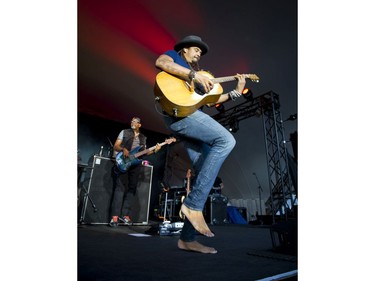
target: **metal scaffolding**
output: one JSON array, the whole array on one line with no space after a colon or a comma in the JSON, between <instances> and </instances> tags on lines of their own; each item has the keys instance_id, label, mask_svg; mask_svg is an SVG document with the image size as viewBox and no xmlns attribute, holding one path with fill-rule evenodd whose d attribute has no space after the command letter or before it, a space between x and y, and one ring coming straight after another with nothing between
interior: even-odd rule
<instances>
[{"instance_id":1,"label":"metal scaffolding","mask_svg":"<svg viewBox=\"0 0 375 281\"><path fill-rule=\"evenodd\" d=\"M262 117L264 133L265 149L266 150L268 178L271 192L270 196L266 202L266 213L272 216L274 224L276 220L287 220L289 216L294 218L295 214L295 207L297 198L296 193L296 188L293 187L289 171L288 158L284 133L283 121L281 116L279 96L275 93L271 91L259 96L247 98L245 102L213 116L214 119L229 129L237 130L239 121L249 118L253 116Z\"/></svg>"}]
</instances>

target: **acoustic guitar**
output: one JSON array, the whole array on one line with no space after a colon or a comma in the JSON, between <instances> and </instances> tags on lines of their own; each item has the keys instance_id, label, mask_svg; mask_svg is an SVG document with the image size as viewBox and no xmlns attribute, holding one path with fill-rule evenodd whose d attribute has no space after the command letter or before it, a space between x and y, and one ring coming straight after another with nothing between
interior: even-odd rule
<instances>
[{"instance_id":1,"label":"acoustic guitar","mask_svg":"<svg viewBox=\"0 0 375 281\"><path fill-rule=\"evenodd\" d=\"M115 159L116 165L121 172L124 173L131 167L137 165L138 165L143 161L137 158L152 151L156 149L156 145L154 146L149 148L142 151L138 152L141 147L142 146L139 146L130 151L128 157L125 157L122 151L117 154ZM175 138L171 138L166 140L162 143L158 145L162 146L166 144L170 144L177 141L176 140Z\"/></svg>"},{"instance_id":2,"label":"acoustic guitar","mask_svg":"<svg viewBox=\"0 0 375 281\"><path fill-rule=\"evenodd\" d=\"M235 76L230 76L215 78L213 75L206 71L199 71L196 72L209 78L210 78L214 85L213 89L209 92L205 94L203 87L198 83L190 83L166 72L163 71L157 74L154 89L155 100L158 101L163 109L168 115L176 117L184 117L193 113L204 105L217 102L220 96L223 92L223 88L219 83L236 80ZM259 77L254 74L247 74L244 76L254 82L259 82Z\"/></svg>"}]
</instances>

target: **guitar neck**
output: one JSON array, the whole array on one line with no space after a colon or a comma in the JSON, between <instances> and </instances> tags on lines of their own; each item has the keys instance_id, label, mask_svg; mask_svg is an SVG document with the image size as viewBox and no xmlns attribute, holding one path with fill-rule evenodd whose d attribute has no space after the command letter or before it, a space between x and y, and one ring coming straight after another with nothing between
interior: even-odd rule
<instances>
[{"instance_id":1,"label":"guitar neck","mask_svg":"<svg viewBox=\"0 0 375 281\"><path fill-rule=\"evenodd\" d=\"M214 78L210 80L214 83L219 83L231 81L236 80L236 76L226 76L224 77ZM245 78L247 78L254 82L258 83L259 81L259 77L257 75L253 74L245 74Z\"/></svg>"},{"instance_id":2,"label":"guitar neck","mask_svg":"<svg viewBox=\"0 0 375 281\"><path fill-rule=\"evenodd\" d=\"M235 76L225 76L227 77L223 77L215 78L211 79L212 82L216 84L217 83L227 82L235 80Z\"/></svg>"},{"instance_id":3,"label":"guitar neck","mask_svg":"<svg viewBox=\"0 0 375 281\"><path fill-rule=\"evenodd\" d=\"M134 157L138 158L139 157L150 152L155 150L156 149L156 145L154 146L153 146L149 148L139 152L135 154L134 153ZM168 143L166 142L164 142L158 145L162 146L166 144Z\"/></svg>"},{"instance_id":4,"label":"guitar neck","mask_svg":"<svg viewBox=\"0 0 375 281\"><path fill-rule=\"evenodd\" d=\"M190 191L190 185L191 181L190 183L191 177L191 171L189 168L186 175L186 187L187 195Z\"/></svg>"}]
</instances>

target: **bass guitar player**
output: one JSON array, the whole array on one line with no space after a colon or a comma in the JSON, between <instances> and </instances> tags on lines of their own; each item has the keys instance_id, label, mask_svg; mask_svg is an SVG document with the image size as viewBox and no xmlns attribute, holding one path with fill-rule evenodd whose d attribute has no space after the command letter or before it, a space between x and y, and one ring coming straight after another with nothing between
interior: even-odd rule
<instances>
[{"instance_id":1,"label":"bass guitar player","mask_svg":"<svg viewBox=\"0 0 375 281\"><path fill-rule=\"evenodd\" d=\"M111 219L109 223L109 227L117 227L119 222L121 222L128 225L133 223L130 217L130 214L136 192L141 165L137 158L132 158L133 161L128 162L129 157L132 156L131 151L147 151L147 155L155 153L160 149L160 145L158 143L153 150L147 150L146 141L146 136L140 131L141 125L141 119L138 117L133 117L130 123L131 128L122 130L119 134L114 144L114 156L117 161L113 168L113 198L110 210ZM123 157L121 164L125 163L126 165L118 165L118 160L117 155L121 153Z\"/></svg>"}]
</instances>

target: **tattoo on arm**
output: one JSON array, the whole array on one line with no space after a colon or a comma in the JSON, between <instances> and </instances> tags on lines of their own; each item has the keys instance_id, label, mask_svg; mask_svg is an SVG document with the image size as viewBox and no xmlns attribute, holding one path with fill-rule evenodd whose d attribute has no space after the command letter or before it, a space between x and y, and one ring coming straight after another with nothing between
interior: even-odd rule
<instances>
[{"instance_id":1,"label":"tattoo on arm","mask_svg":"<svg viewBox=\"0 0 375 281\"><path fill-rule=\"evenodd\" d=\"M177 64L171 60L170 60L166 58L159 58L157 62L157 67L164 71L177 76L183 79L188 80L189 80L188 76L190 72L190 69L184 67Z\"/></svg>"}]
</instances>

